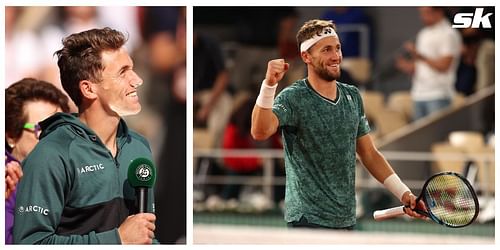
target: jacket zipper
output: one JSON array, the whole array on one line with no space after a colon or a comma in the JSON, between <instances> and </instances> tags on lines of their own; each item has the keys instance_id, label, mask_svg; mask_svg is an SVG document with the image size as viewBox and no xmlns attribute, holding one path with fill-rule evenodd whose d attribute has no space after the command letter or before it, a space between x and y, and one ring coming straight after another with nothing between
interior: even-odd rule
<instances>
[{"instance_id":1,"label":"jacket zipper","mask_svg":"<svg viewBox=\"0 0 500 250\"><path fill-rule=\"evenodd\" d=\"M120 150L123 145L124 144L120 145L117 144L117 152L115 157L113 157L112 153L103 143L99 143L108 151L108 154L111 158L113 161L115 165L115 187L120 187L120 171L119 173L120 164L118 160L121 150ZM120 220L120 212L114 214L116 214L116 221L119 222ZM90 138L95 142L100 142L97 140L97 136L94 135ZM117 193L119 194L118 190Z\"/></svg>"}]
</instances>

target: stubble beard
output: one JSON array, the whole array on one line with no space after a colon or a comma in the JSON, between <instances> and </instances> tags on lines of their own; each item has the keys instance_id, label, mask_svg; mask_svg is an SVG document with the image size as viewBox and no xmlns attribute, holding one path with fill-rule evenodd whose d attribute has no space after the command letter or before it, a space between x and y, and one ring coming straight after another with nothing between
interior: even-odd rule
<instances>
[{"instance_id":1,"label":"stubble beard","mask_svg":"<svg viewBox=\"0 0 500 250\"><path fill-rule=\"evenodd\" d=\"M313 64L314 71L317 73L320 78L326 81L330 82L336 80L340 77L340 70L337 72L331 72L326 69L322 64L316 65L318 64Z\"/></svg>"}]
</instances>

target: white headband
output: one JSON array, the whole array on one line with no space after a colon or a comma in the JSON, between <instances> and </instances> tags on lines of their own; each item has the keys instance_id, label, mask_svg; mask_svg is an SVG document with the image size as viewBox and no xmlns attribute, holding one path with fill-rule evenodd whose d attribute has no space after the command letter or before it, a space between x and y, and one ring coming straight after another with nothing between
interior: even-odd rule
<instances>
[{"instance_id":1,"label":"white headband","mask_svg":"<svg viewBox=\"0 0 500 250\"><path fill-rule=\"evenodd\" d=\"M337 33L335 31L332 27L326 27L318 34L319 33L316 34L311 38L301 43L300 48L300 52L302 52L306 51L320 40L327 37L338 37Z\"/></svg>"}]
</instances>

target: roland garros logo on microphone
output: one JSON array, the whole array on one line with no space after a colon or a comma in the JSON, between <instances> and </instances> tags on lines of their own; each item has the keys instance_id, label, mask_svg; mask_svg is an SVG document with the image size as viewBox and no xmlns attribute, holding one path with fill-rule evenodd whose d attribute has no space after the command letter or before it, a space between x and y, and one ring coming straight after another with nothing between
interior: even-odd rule
<instances>
[{"instance_id":1,"label":"roland garros logo on microphone","mask_svg":"<svg viewBox=\"0 0 500 250\"><path fill-rule=\"evenodd\" d=\"M152 177L152 171L151 166L150 166L146 164L142 164L138 166L135 173L138 180L143 181L149 181Z\"/></svg>"}]
</instances>

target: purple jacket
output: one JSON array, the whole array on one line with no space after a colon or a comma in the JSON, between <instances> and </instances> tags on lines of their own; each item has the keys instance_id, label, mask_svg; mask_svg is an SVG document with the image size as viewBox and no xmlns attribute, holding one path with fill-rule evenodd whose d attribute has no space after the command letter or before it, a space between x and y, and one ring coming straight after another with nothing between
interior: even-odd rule
<instances>
[{"instance_id":1,"label":"purple jacket","mask_svg":"<svg viewBox=\"0 0 500 250\"><path fill-rule=\"evenodd\" d=\"M5 200L5 244L13 244L13 233L14 221L15 207L16 195L16 191L14 191L10 196L9 198ZM5 154L6 160L6 164L11 161L17 161L6 149Z\"/></svg>"},{"instance_id":2,"label":"purple jacket","mask_svg":"<svg viewBox=\"0 0 500 250\"><path fill-rule=\"evenodd\" d=\"M13 244L13 233L14 219L15 205L16 195L16 191L14 191L6 201L5 199L5 244Z\"/></svg>"}]
</instances>

